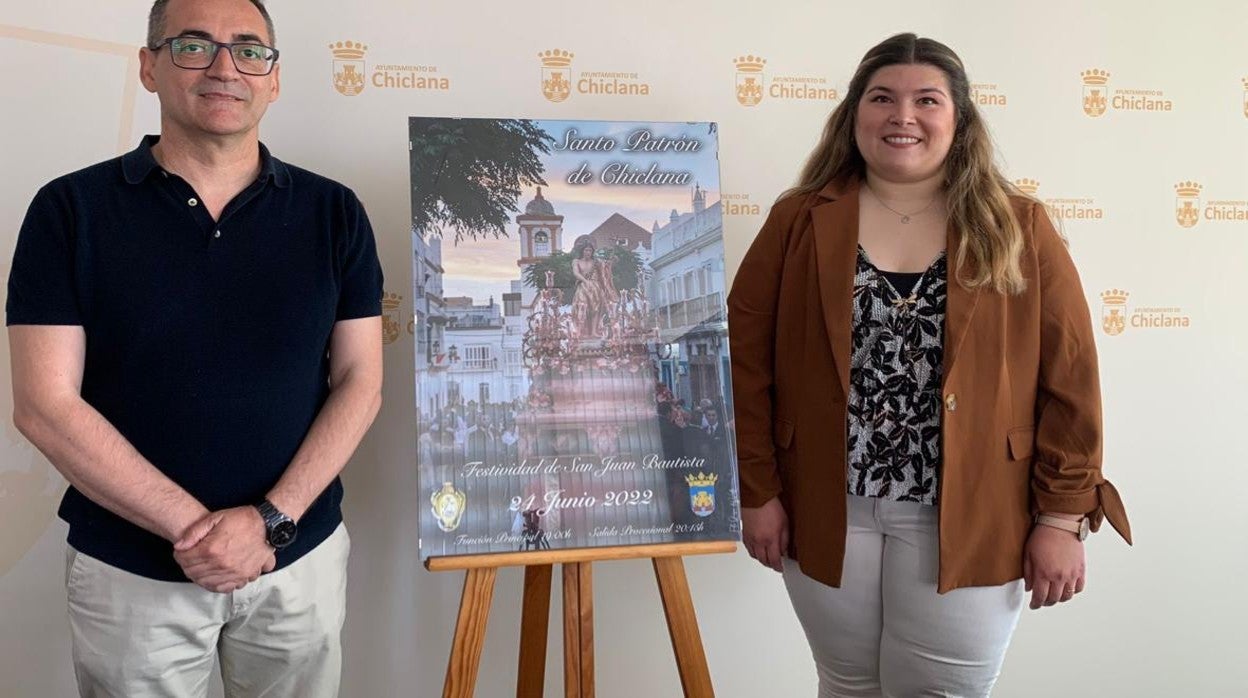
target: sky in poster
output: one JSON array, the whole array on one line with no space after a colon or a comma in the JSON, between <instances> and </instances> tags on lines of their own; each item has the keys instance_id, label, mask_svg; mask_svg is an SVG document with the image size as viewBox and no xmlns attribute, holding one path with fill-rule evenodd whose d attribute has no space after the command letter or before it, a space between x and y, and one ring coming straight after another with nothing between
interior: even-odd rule
<instances>
[{"instance_id":1,"label":"sky in poster","mask_svg":"<svg viewBox=\"0 0 1248 698\"><path fill-rule=\"evenodd\" d=\"M563 249L568 252L576 238L591 231L616 212L650 231L655 221L665 225L673 209L682 214L691 211L694 184L704 188L708 207L720 199L716 134L709 132L710 123L567 121L538 120L534 122L555 140L550 153L542 156L547 184L541 188L558 215L564 216ZM516 260L520 254L518 226L513 220L536 195L536 187L525 187L517 203L520 210L512 214L506 238L462 241L457 248L449 238L443 243L444 297L467 296L484 305L491 296L500 304L502 294L510 291L510 281L520 278ZM659 171L689 172L689 184L659 185L604 185L598 176L612 162L625 162L631 171L644 172L655 162ZM654 137L698 139L702 146L695 152L623 152L631 135L644 128ZM573 151L561 148L573 129L575 137L594 139L604 137L616 140L616 147L609 151ZM585 163L595 179L589 184L567 184L567 177Z\"/></svg>"}]
</instances>

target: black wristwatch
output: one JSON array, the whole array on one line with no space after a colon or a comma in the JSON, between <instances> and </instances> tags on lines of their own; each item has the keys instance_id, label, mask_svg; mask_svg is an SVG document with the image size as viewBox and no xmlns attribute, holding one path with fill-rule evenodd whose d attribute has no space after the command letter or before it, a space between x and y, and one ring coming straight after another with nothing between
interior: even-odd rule
<instances>
[{"instance_id":1,"label":"black wristwatch","mask_svg":"<svg viewBox=\"0 0 1248 698\"><path fill-rule=\"evenodd\" d=\"M274 549L281 550L293 543L297 535L297 526L293 519L280 511L266 498L260 503L255 505L264 521L267 541Z\"/></svg>"}]
</instances>

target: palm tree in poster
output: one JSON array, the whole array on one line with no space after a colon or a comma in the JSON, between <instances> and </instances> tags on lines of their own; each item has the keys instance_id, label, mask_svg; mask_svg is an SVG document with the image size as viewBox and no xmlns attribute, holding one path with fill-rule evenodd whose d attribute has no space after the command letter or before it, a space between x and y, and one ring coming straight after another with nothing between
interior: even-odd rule
<instances>
[{"instance_id":1,"label":"palm tree in poster","mask_svg":"<svg viewBox=\"0 0 1248 698\"><path fill-rule=\"evenodd\" d=\"M411 118L409 124L411 177L412 231L422 235L432 234L443 236L448 229L453 232L455 245L467 238L506 237L505 227L512 213L519 210L518 201L524 188L545 184L540 156L549 153L553 139L531 120L499 119Z\"/></svg>"}]
</instances>

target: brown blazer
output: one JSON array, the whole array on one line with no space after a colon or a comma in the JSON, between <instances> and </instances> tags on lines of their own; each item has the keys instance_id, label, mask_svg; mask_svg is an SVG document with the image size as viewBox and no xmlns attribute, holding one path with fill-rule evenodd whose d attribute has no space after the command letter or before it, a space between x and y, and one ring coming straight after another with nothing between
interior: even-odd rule
<instances>
[{"instance_id":1,"label":"brown blazer","mask_svg":"<svg viewBox=\"0 0 1248 698\"><path fill-rule=\"evenodd\" d=\"M1095 531L1106 517L1127 542L1131 541L1129 523L1117 491L1102 475L1102 417L1096 352L1092 322L1077 272L1065 246L1040 204L1020 197L1012 200L1027 243L1021 263L1029 286L1022 295L1006 296L989 289L969 290L956 282L953 260L961 234L951 228L947 240L950 262L944 341L942 451L939 503L939 593L966 586L998 585L1022 577L1024 548L1036 511L1088 514ZM830 186L816 194L777 201L739 268L728 301L729 325L742 506L757 507L779 495L790 519L790 555L808 576L835 587L840 584L846 536L847 480L847 409L852 323L851 301L858 233L858 186L839 191Z\"/></svg>"}]
</instances>

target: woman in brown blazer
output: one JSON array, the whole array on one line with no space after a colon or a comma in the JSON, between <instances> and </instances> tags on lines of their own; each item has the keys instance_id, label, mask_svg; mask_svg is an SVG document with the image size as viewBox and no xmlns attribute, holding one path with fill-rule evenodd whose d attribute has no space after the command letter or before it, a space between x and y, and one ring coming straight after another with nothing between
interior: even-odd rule
<instances>
[{"instance_id":1,"label":"woman in brown blazer","mask_svg":"<svg viewBox=\"0 0 1248 698\"><path fill-rule=\"evenodd\" d=\"M1027 592L1033 609L1069 600L1085 586L1083 538L1107 519L1129 543L1129 524L1117 492L1101 473L1102 419L1093 326L1076 269L1042 204L1013 188L995 166L990 138L971 98L965 67L948 46L903 33L868 51L794 188L780 197L740 266L728 301L745 544L752 557L782 573L810 643L820 676L820 696L987 695L992 688Z\"/></svg>"}]
</instances>

